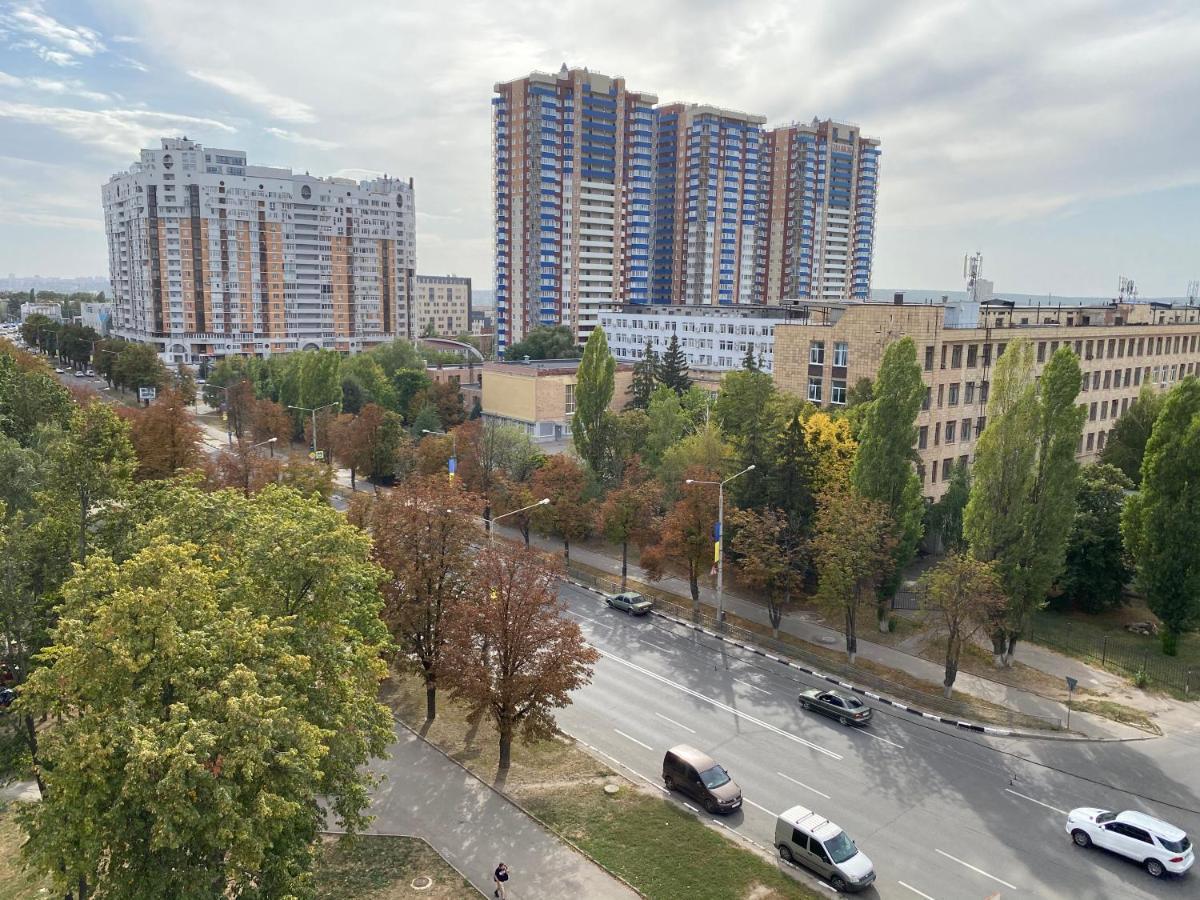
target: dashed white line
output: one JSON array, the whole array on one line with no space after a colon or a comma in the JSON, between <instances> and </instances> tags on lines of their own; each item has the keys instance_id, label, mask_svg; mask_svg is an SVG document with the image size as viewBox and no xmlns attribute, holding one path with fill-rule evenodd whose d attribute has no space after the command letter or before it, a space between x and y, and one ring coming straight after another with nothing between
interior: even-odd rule
<instances>
[{"instance_id":1,"label":"dashed white line","mask_svg":"<svg viewBox=\"0 0 1200 900\"><path fill-rule=\"evenodd\" d=\"M657 782L647 777L618 759L599 748L591 744L576 737L575 740L614 763L617 766L625 769L663 793L669 794L665 787Z\"/></svg>"},{"instance_id":2,"label":"dashed white line","mask_svg":"<svg viewBox=\"0 0 1200 900\"><path fill-rule=\"evenodd\" d=\"M596 646L597 653L615 662L639 672L661 683L672 687L764 729L839 761L845 757L834 752L781 729L764 721L662 676Z\"/></svg>"},{"instance_id":3,"label":"dashed white line","mask_svg":"<svg viewBox=\"0 0 1200 900\"><path fill-rule=\"evenodd\" d=\"M610 623L605 623L593 618L583 615L572 610L566 610L567 614L572 615L578 618L600 625L607 625Z\"/></svg>"},{"instance_id":4,"label":"dashed white line","mask_svg":"<svg viewBox=\"0 0 1200 900\"><path fill-rule=\"evenodd\" d=\"M663 652L670 653L676 652L672 649L647 640L643 638L638 638L639 641Z\"/></svg>"},{"instance_id":5,"label":"dashed white line","mask_svg":"<svg viewBox=\"0 0 1200 900\"><path fill-rule=\"evenodd\" d=\"M912 892L920 897L925 898L925 900L935 900L931 896L913 887L902 881L896 882L901 886Z\"/></svg>"},{"instance_id":6,"label":"dashed white line","mask_svg":"<svg viewBox=\"0 0 1200 900\"><path fill-rule=\"evenodd\" d=\"M1068 815L1067 811L1058 808L1018 792L1006 788L1004 791L1012 795L1016 796L1063 815Z\"/></svg>"},{"instance_id":7,"label":"dashed white line","mask_svg":"<svg viewBox=\"0 0 1200 900\"><path fill-rule=\"evenodd\" d=\"M770 694L771 692L741 679L733 678L732 680L737 683L745 686L765 694Z\"/></svg>"},{"instance_id":8,"label":"dashed white line","mask_svg":"<svg viewBox=\"0 0 1200 900\"><path fill-rule=\"evenodd\" d=\"M756 808L774 818L778 817L776 813L762 806L747 798L743 797L743 802Z\"/></svg>"},{"instance_id":9,"label":"dashed white line","mask_svg":"<svg viewBox=\"0 0 1200 900\"><path fill-rule=\"evenodd\" d=\"M692 734L696 734L696 731L683 724L666 716L656 712L655 715L659 718L672 724Z\"/></svg>"},{"instance_id":10,"label":"dashed white line","mask_svg":"<svg viewBox=\"0 0 1200 900\"><path fill-rule=\"evenodd\" d=\"M618 729L614 728L613 731L619 735L636 744L648 750L653 751L654 748Z\"/></svg>"},{"instance_id":11,"label":"dashed white line","mask_svg":"<svg viewBox=\"0 0 1200 900\"><path fill-rule=\"evenodd\" d=\"M685 801L683 805L694 812L699 812L699 810L695 807Z\"/></svg>"},{"instance_id":12,"label":"dashed white line","mask_svg":"<svg viewBox=\"0 0 1200 900\"><path fill-rule=\"evenodd\" d=\"M935 851L941 855L956 862L973 871L1007 887L1012 890L1017 890L1016 886L958 858L935 847Z\"/></svg>"},{"instance_id":13,"label":"dashed white line","mask_svg":"<svg viewBox=\"0 0 1200 900\"><path fill-rule=\"evenodd\" d=\"M826 799L831 799L830 796L812 787L781 772L776 772L779 776L820 796Z\"/></svg>"},{"instance_id":14,"label":"dashed white line","mask_svg":"<svg viewBox=\"0 0 1200 900\"><path fill-rule=\"evenodd\" d=\"M905 749L902 745L896 743L890 740L865 730L860 730L863 735L890 745L900 749Z\"/></svg>"}]
</instances>

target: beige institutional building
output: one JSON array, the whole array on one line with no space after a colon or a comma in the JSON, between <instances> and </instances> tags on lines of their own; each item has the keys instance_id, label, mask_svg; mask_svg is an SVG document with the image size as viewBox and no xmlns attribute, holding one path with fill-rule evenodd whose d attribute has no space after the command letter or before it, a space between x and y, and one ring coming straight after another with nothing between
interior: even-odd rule
<instances>
[{"instance_id":1,"label":"beige institutional building","mask_svg":"<svg viewBox=\"0 0 1200 900\"><path fill-rule=\"evenodd\" d=\"M536 360L528 362L488 362L483 365L481 406L484 418L520 427L526 430L534 441L541 443L566 440L571 438L571 421L575 412L575 394L580 359L565 360ZM619 412L628 402L628 393L632 377L632 366L618 364L615 372L613 397L609 405L610 411Z\"/></svg>"},{"instance_id":2,"label":"beige institutional building","mask_svg":"<svg viewBox=\"0 0 1200 900\"><path fill-rule=\"evenodd\" d=\"M801 319L775 324L774 377L778 386L824 407L845 405L849 388L862 378L876 378L885 347L906 335L914 340L923 372L926 398L917 420L919 465L926 497L939 499L956 461L972 462L976 440L984 428L992 366L1010 343L1023 337L1034 346L1036 373L1060 346L1068 346L1078 355L1083 373L1078 403L1088 414L1077 451L1080 462L1096 462L1116 421L1147 384L1162 390L1200 369L1200 307L1153 303L1114 303L1087 307L1018 306L1007 300L981 304L905 304L899 296L894 303L805 303Z\"/></svg>"},{"instance_id":3,"label":"beige institutional building","mask_svg":"<svg viewBox=\"0 0 1200 900\"><path fill-rule=\"evenodd\" d=\"M470 277L419 275L414 276L412 292L411 337L433 336L452 337L470 333L470 323L472 307L472 285Z\"/></svg>"}]
</instances>

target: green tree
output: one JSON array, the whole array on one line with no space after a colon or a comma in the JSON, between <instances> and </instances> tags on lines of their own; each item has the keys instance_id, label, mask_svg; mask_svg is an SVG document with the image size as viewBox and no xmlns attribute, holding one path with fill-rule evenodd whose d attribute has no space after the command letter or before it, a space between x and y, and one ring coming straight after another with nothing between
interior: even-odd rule
<instances>
[{"instance_id":1,"label":"green tree","mask_svg":"<svg viewBox=\"0 0 1200 900\"><path fill-rule=\"evenodd\" d=\"M626 590L627 578L628 546L631 541L640 545L649 545L652 532L650 527L661 503L661 490L641 468L634 456L634 461L626 467L621 484L608 493L599 509L598 520L599 528L607 540L621 546L621 591Z\"/></svg>"},{"instance_id":2,"label":"green tree","mask_svg":"<svg viewBox=\"0 0 1200 900\"><path fill-rule=\"evenodd\" d=\"M720 478L714 470L695 466L685 470L686 478L695 482L689 484L684 480L677 499L661 519L653 523L653 530L658 536L658 542L645 548L641 557L642 566L650 580L660 580L672 565L682 565L686 567L695 618L700 615L699 578L716 562L715 553L714 526L717 518L718 492L716 486L701 482L711 482ZM731 518L736 510L727 507L726 516Z\"/></svg>"},{"instance_id":3,"label":"green tree","mask_svg":"<svg viewBox=\"0 0 1200 900\"><path fill-rule=\"evenodd\" d=\"M1138 397L1118 420L1108 435L1107 442L1101 454L1101 460L1118 468L1132 481L1135 487L1140 483L1142 462L1148 440L1156 420L1163 407L1165 396L1146 383L1141 390Z\"/></svg>"},{"instance_id":4,"label":"green tree","mask_svg":"<svg viewBox=\"0 0 1200 900\"><path fill-rule=\"evenodd\" d=\"M662 357L659 364L659 382L672 390L679 395L684 394L691 386L691 380L689 376L689 368L686 356L680 346L677 335L672 333L666 353Z\"/></svg>"},{"instance_id":5,"label":"green tree","mask_svg":"<svg viewBox=\"0 0 1200 900\"><path fill-rule=\"evenodd\" d=\"M727 474L731 471L732 449L724 439L715 423L711 423L678 441L665 452L658 470L659 480L664 489L664 496L668 502L674 502L687 475L687 469L700 468L710 472Z\"/></svg>"},{"instance_id":6,"label":"green tree","mask_svg":"<svg viewBox=\"0 0 1200 900\"><path fill-rule=\"evenodd\" d=\"M602 477L610 472L613 431L612 416L608 408L613 398L615 379L615 360L610 352L604 330L598 326L592 331L585 346L575 385L575 412L571 422L573 442L577 453L591 468L593 472Z\"/></svg>"},{"instance_id":7,"label":"green tree","mask_svg":"<svg viewBox=\"0 0 1200 900\"><path fill-rule=\"evenodd\" d=\"M765 599L774 637L778 639L782 618L791 603L793 593L798 593L802 586L807 563L808 546L800 532L791 526L785 514L778 510L767 509L760 511L737 511L729 518L735 532L730 546L736 556L736 567L742 582Z\"/></svg>"},{"instance_id":8,"label":"green tree","mask_svg":"<svg viewBox=\"0 0 1200 900\"><path fill-rule=\"evenodd\" d=\"M142 387L160 388L167 383L169 376L153 346L146 344L124 343L115 359L112 371L113 383L122 390L136 390Z\"/></svg>"},{"instance_id":9,"label":"green tree","mask_svg":"<svg viewBox=\"0 0 1200 900\"><path fill-rule=\"evenodd\" d=\"M427 396L428 389L432 386L432 381L424 370L401 369L395 372L391 377L396 399L397 410L409 424L420 409L412 410L414 398Z\"/></svg>"},{"instance_id":10,"label":"green tree","mask_svg":"<svg viewBox=\"0 0 1200 900\"><path fill-rule=\"evenodd\" d=\"M1064 571L1059 582L1064 600L1083 610L1094 613L1120 605L1124 588L1132 574L1127 564L1120 526L1126 492L1133 490L1133 483L1118 467L1104 463L1084 466L1080 469L1076 511L1067 545Z\"/></svg>"},{"instance_id":11,"label":"green tree","mask_svg":"<svg viewBox=\"0 0 1200 900\"><path fill-rule=\"evenodd\" d=\"M966 464L960 461L953 468L945 493L939 500L928 507L925 516L925 534L937 540L939 552L956 553L967 549L963 533L963 518L970 495L970 473Z\"/></svg>"},{"instance_id":12,"label":"green tree","mask_svg":"<svg viewBox=\"0 0 1200 900\"><path fill-rule=\"evenodd\" d=\"M647 418L647 433L643 450L645 461L650 467L655 468L659 466L666 451L683 437L691 427L691 422L684 409L679 396L667 386L661 385L654 390L648 405Z\"/></svg>"},{"instance_id":13,"label":"green tree","mask_svg":"<svg viewBox=\"0 0 1200 900\"><path fill-rule=\"evenodd\" d=\"M365 354L378 364L387 378L394 379L396 374L401 371L418 371L423 373L426 368L426 363L418 348L412 342L402 339L397 339L390 343L378 345Z\"/></svg>"},{"instance_id":14,"label":"green tree","mask_svg":"<svg viewBox=\"0 0 1200 900\"><path fill-rule=\"evenodd\" d=\"M722 432L734 448L738 468L755 467L735 483L736 502L743 508L763 508L768 501L771 461L770 452L774 437L779 428L775 399L777 394L772 376L753 368L748 370L730 371L723 376L720 390L715 406L715 415Z\"/></svg>"},{"instance_id":15,"label":"green tree","mask_svg":"<svg viewBox=\"0 0 1200 900\"><path fill-rule=\"evenodd\" d=\"M38 428L44 424L58 429L66 426L73 407L69 393L53 377L44 363L29 355L11 351L0 350L0 432L12 438L26 448L33 443Z\"/></svg>"},{"instance_id":16,"label":"green tree","mask_svg":"<svg viewBox=\"0 0 1200 900\"><path fill-rule=\"evenodd\" d=\"M923 401L924 389L915 345L911 338L906 337L892 343L885 349L875 386L875 399L869 403L862 423L858 453L851 476L854 487L862 496L883 502L893 521L894 554L882 575L876 612L879 630L887 632L890 602L903 578L903 570L911 561L921 538L924 508L920 479L915 469L916 419Z\"/></svg>"},{"instance_id":17,"label":"green tree","mask_svg":"<svg viewBox=\"0 0 1200 900\"><path fill-rule=\"evenodd\" d=\"M581 353L570 327L564 325L551 327L538 327L529 332L522 341L511 344L504 352L505 361L519 362L527 357L531 360L556 359L570 359L579 358Z\"/></svg>"},{"instance_id":18,"label":"green tree","mask_svg":"<svg viewBox=\"0 0 1200 900\"><path fill-rule=\"evenodd\" d=\"M342 356L335 351L318 350L301 353L299 381L299 400L295 405L314 409L342 400L341 379Z\"/></svg>"},{"instance_id":19,"label":"green tree","mask_svg":"<svg viewBox=\"0 0 1200 900\"><path fill-rule=\"evenodd\" d=\"M631 396L631 406L640 409L647 409L652 395L658 382L658 356L648 339L642 357L634 363L632 377L629 392Z\"/></svg>"},{"instance_id":20,"label":"green tree","mask_svg":"<svg viewBox=\"0 0 1200 900\"><path fill-rule=\"evenodd\" d=\"M1149 607L1164 625L1161 635L1164 654L1176 655L1180 635L1200 623L1200 555L1196 551L1196 537L1200 523L1200 380L1191 375L1175 386L1167 395L1147 443L1141 469L1141 490L1127 500L1122 520L1123 536L1137 567L1138 581L1145 593Z\"/></svg>"},{"instance_id":21,"label":"green tree","mask_svg":"<svg viewBox=\"0 0 1200 900\"><path fill-rule=\"evenodd\" d=\"M409 431L415 440L419 441L423 440L427 431L434 432L441 430L441 420L435 407L429 403L425 403L412 419Z\"/></svg>"},{"instance_id":22,"label":"green tree","mask_svg":"<svg viewBox=\"0 0 1200 900\"><path fill-rule=\"evenodd\" d=\"M742 370L748 372L755 372L761 370L755 358L753 345L747 342L746 351L742 363Z\"/></svg>"}]
</instances>

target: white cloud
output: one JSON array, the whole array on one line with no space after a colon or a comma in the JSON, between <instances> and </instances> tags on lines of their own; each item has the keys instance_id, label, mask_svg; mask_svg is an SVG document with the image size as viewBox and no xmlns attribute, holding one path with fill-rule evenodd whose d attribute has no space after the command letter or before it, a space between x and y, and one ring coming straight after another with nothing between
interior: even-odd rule
<instances>
[{"instance_id":1,"label":"white cloud","mask_svg":"<svg viewBox=\"0 0 1200 900\"><path fill-rule=\"evenodd\" d=\"M233 133L235 129L219 121L198 117L136 109L85 110L65 107L50 107L0 101L0 118L52 129L73 139L106 151L115 156L133 159L141 148L153 145L163 134L188 130L194 133L197 129Z\"/></svg>"},{"instance_id":2,"label":"white cloud","mask_svg":"<svg viewBox=\"0 0 1200 900\"><path fill-rule=\"evenodd\" d=\"M333 149L341 146L336 142L309 136L302 135L296 132L274 127L268 127L263 130L269 134L282 140L319 149Z\"/></svg>"},{"instance_id":3,"label":"white cloud","mask_svg":"<svg viewBox=\"0 0 1200 900\"><path fill-rule=\"evenodd\" d=\"M92 57L106 49L99 33L85 26L65 24L46 13L38 0L22 4L15 4L7 11L0 15L0 23L10 32L25 35L25 39L11 44L14 48L31 50L44 61L60 66L76 66L80 57Z\"/></svg>"},{"instance_id":4,"label":"white cloud","mask_svg":"<svg viewBox=\"0 0 1200 900\"><path fill-rule=\"evenodd\" d=\"M317 121L316 115L308 104L274 92L252 77L245 74L229 74L198 70L189 70L187 74L198 80L216 87L245 102L262 109L273 118L285 121L301 123L312 123Z\"/></svg>"},{"instance_id":5,"label":"white cloud","mask_svg":"<svg viewBox=\"0 0 1200 900\"><path fill-rule=\"evenodd\" d=\"M19 77L0 71L0 86L22 89L35 90L60 95L69 95L99 102L108 102L113 99L111 95L89 89L82 81L76 80L65 81L40 77Z\"/></svg>"}]
</instances>

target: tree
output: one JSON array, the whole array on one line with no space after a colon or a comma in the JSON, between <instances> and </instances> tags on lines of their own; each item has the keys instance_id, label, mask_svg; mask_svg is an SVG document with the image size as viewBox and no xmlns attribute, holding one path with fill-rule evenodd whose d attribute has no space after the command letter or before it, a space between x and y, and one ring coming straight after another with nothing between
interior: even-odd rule
<instances>
[{"instance_id":1,"label":"tree","mask_svg":"<svg viewBox=\"0 0 1200 900\"><path fill-rule=\"evenodd\" d=\"M1161 635L1163 650L1167 655L1176 655L1179 636L1200 623L1200 556L1196 552L1196 536L1200 522L1200 382L1192 375L1177 384L1167 395L1147 443L1141 469L1141 490L1127 500L1122 520L1123 536L1137 567L1138 578L1150 608L1164 625Z\"/></svg>"},{"instance_id":2,"label":"tree","mask_svg":"<svg viewBox=\"0 0 1200 900\"><path fill-rule=\"evenodd\" d=\"M205 496L187 484L137 497L130 511L138 524L121 559L97 552L62 589L62 614L42 666L31 675L21 700L33 716L55 715L56 725L40 734L38 774L48 786L42 801L23 810L26 858L64 890L115 897L299 896L314 862L314 843L329 811L348 833L366 824L368 759L383 754L392 736L390 716L376 698L388 641L376 585L383 573L369 561L369 539L326 505L274 489L247 501L231 491Z\"/></svg>"},{"instance_id":3,"label":"tree","mask_svg":"<svg viewBox=\"0 0 1200 900\"><path fill-rule=\"evenodd\" d=\"M253 384L249 379L243 378L230 384L224 394L224 410L229 430L238 440L242 440L250 428L257 401Z\"/></svg>"},{"instance_id":4,"label":"tree","mask_svg":"<svg viewBox=\"0 0 1200 900\"><path fill-rule=\"evenodd\" d=\"M130 422L130 437L137 459L137 478L142 479L171 478L178 470L199 467L202 461L202 433L187 408L182 394L170 388L165 388L151 405L143 409L132 411Z\"/></svg>"},{"instance_id":5,"label":"tree","mask_svg":"<svg viewBox=\"0 0 1200 900\"><path fill-rule=\"evenodd\" d=\"M529 332L522 341L511 344L504 352L504 359L511 362L519 362L526 358L532 360L555 359L570 359L579 358L581 353L570 327L565 326L539 327Z\"/></svg>"},{"instance_id":6,"label":"tree","mask_svg":"<svg viewBox=\"0 0 1200 900\"><path fill-rule=\"evenodd\" d=\"M387 410L398 411L396 389L380 364L370 353L359 353L343 359L341 365L343 397L343 410L355 414L368 403L373 403ZM351 390L358 390L361 401L356 408L349 408L346 395L348 381L351 381Z\"/></svg>"},{"instance_id":7,"label":"tree","mask_svg":"<svg viewBox=\"0 0 1200 900\"><path fill-rule=\"evenodd\" d=\"M1064 600L1090 613L1097 613L1121 604L1124 588L1132 574L1127 564L1120 526L1126 492L1133 490L1133 482L1117 467L1104 463L1082 466L1080 472L1076 511L1067 543L1064 570L1059 582Z\"/></svg>"},{"instance_id":8,"label":"tree","mask_svg":"<svg viewBox=\"0 0 1200 900\"><path fill-rule=\"evenodd\" d=\"M658 468L666 451L680 440L690 430L691 424L678 395L673 390L661 384L653 393L649 401L647 415L647 433L643 450L646 463L653 468Z\"/></svg>"},{"instance_id":9,"label":"tree","mask_svg":"<svg viewBox=\"0 0 1200 900\"><path fill-rule=\"evenodd\" d=\"M433 405L425 403L411 420L410 432L415 439L421 441L426 431L441 431L441 420L438 415L437 411Z\"/></svg>"},{"instance_id":10,"label":"tree","mask_svg":"<svg viewBox=\"0 0 1200 900\"><path fill-rule=\"evenodd\" d=\"M153 346L148 344L122 343L112 369L112 378L115 385L122 390L135 390L142 387L160 388L166 383L168 375Z\"/></svg>"},{"instance_id":11,"label":"tree","mask_svg":"<svg viewBox=\"0 0 1200 900\"><path fill-rule=\"evenodd\" d=\"M403 339L397 339L388 344L382 344L374 347L366 354L379 365L386 377L394 381L396 375L402 371L414 371L424 374L426 363L416 346L410 341Z\"/></svg>"},{"instance_id":12,"label":"tree","mask_svg":"<svg viewBox=\"0 0 1200 900\"><path fill-rule=\"evenodd\" d=\"M628 544L632 541L640 545L648 545L651 541L650 524L654 519L661 502L661 489L648 477L635 458L626 468L621 483L606 496L599 510L598 517L598 528L611 543L620 544L622 553L621 580L621 591L626 590L627 576Z\"/></svg>"},{"instance_id":13,"label":"tree","mask_svg":"<svg viewBox=\"0 0 1200 900\"><path fill-rule=\"evenodd\" d=\"M472 519L479 513L480 501L443 477L432 476L413 478L374 500L368 508L364 525L373 536L374 558L389 574L381 589L384 597L383 617L401 653L401 663L416 668L425 683L428 721L436 717L436 692L443 675L449 623L470 596L476 526Z\"/></svg>"},{"instance_id":14,"label":"tree","mask_svg":"<svg viewBox=\"0 0 1200 900\"><path fill-rule=\"evenodd\" d=\"M250 418L251 434L255 443L262 443L274 437L279 444L289 444L295 430L295 423L290 413L279 404L268 399L263 398L255 401ZM274 456L274 444L268 444L270 455Z\"/></svg>"},{"instance_id":15,"label":"tree","mask_svg":"<svg viewBox=\"0 0 1200 900\"><path fill-rule=\"evenodd\" d=\"M281 465L261 454L257 448L248 441L240 439L233 446L222 448L215 456L210 474L210 480L214 489L235 488L241 491L246 498L281 478Z\"/></svg>"},{"instance_id":16,"label":"tree","mask_svg":"<svg viewBox=\"0 0 1200 900\"><path fill-rule=\"evenodd\" d=\"M715 407L716 418L722 432L733 445L739 469L755 466L735 483L737 502L745 508L761 508L767 503L770 462L769 453L773 436L778 427L775 399L777 393L771 375L755 369L740 371L730 371L724 375Z\"/></svg>"},{"instance_id":17,"label":"tree","mask_svg":"<svg viewBox=\"0 0 1200 900\"><path fill-rule=\"evenodd\" d=\"M914 447L917 441L916 418L923 402L924 388L915 345L911 338L906 337L892 343L885 349L875 386L875 398L869 405L862 423L858 453L851 476L856 491L865 497L885 503L893 522L895 554L882 574L877 605L877 620L880 631L887 631L890 602L920 541L924 508L921 492L921 481L915 469Z\"/></svg>"},{"instance_id":18,"label":"tree","mask_svg":"<svg viewBox=\"0 0 1200 900\"><path fill-rule=\"evenodd\" d=\"M932 615L946 636L944 697L951 698L963 647L969 645L979 632L992 626L1005 613L1006 599L994 564L977 560L965 553L955 552L920 577L921 607Z\"/></svg>"},{"instance_id":19,"label":"tree","mask_svg":"<svg viewBox=\"0 0 1200 900\"><path fill-rule=\"evenodd\" d=\"M716 473L728 473L731 469L730 462L733 457L733 450L724 439L715 423L711 423L701 429L681 439L667 450L658 469L659 479L664 488L665 497L672 501L676 498L690 468L699 468Z\"/></svg>"},{"instance_id":20,"label":"tree","mask_svg":"<svg viewBox=\"0 0 1200 900\"><path fill-rule=\"evenodd\" d=\"M862 426L871 403L874 399L874 383L868 377L861 377L848 389L845 415L850 423L852 434L856 441L861 440L861 434Z\"/></svg>"},{"instance_id":21,"label":"tree","mask_svg":"<svg viewBox=\"0 0 1200 900\"><path fill-rule=\"evenodd\" d=\"M973 556L982 561L995 561L1008 599L1007 613L991 632L997 664L1010 666L1016 643L1027 628L1030 614L1045 604L1048 591L1062 571L1068 534L1074 516L1077 472L1075 451L1084 422L1084 411L1074 404L1082 380L1078 360L1065 345L1050 358L1038 382L1033 377L1033 350L1027 340L1014 341L997 363L988 410L988 424L977 444L970 498L964 513L964 532Z\"/></svg>"},{"instance_id":22,"label":"tree","mask_svg":"<svg viewBox=\"0 0 1200 900\"><path fill-rule=\"evenodd\" d=\"M1135 487L1140 483L1143 456L1155 422L1163 407L1165 396L1146 383L1141 390L1139 395L1117 422L1109 433L1106 444L1101 454L1101 460L1118 468L1132 481Z\"/></svg>"},{"instance_id":23,"label":"tree","mask_svg":"<svg viewBox=\"0 0 1200 900\"><path fill-rule=\"evenodd\" d=\"M642 357L634 363L631 383L628 390L631 397L631 406L638 409L647 409L652 395L658 383L658 354L653 350L652 343L648 339Z\"/></svg>"},{"instance_id":24,"label":"tree","mask_svg":"<svg viewBox=\"0 0 1200 900\"><path fill-rule=\"evenodd\" d=\"M767 509L760 511L737 511L728 518L735 532L730 546L736 556L736 566L742 583L765 598L774 638L778 639L781 621L794 593L801 589L807 562L807 547L802 535L789 523L785 514L778 510Z\"/></svg>"},{"instance_id":25,"label":"tree","mask_svg":"<svg viewBox=\"0 0 1200 900\"><path fill-rule=\"evenodd\" d=\"M521 534L526 547L530 547L530 531L533 521L534 504L542 497L535 498L529 486L526 482L504 477L497 480L491 504L496 511L496 519L503 516L506 525L517 528Z\"/></svg>"},{"instance_id":26,"label":"tree","mask_svg":"<svg viewBox=\"0 0 1200 900\"><path fill-rule=\"evenodd\" d=\"M587 341L577 375L575 390L575 412L570 423L575 450L597 475L602 476L609 472L613 429L609 407L613 397L616 363L610 352L604 330L598 326L592 331Z\"/></svg>"},{"instance_id":27,"label":"tree","mask_svg":"<svg viewBox=\"0 0 1200 900\"><path fill-rule=\"evenodd\" d=\"M936 539L939 552L958 553L966 549L966 543L963 532L963 518L970 495L970 473L966 464L960 461L953 467L945 493L938 501L929 506L926 512L925 534Z\"/></svg>"},{"instance_id":28,"label":"tree","mask_svg":"<svg viewBox=\"0 0 1200 900\"><path fill-rule=\"evenodd\" d=\"M672 390L679 395L684 394L691 386L687 358L680 346L677 335L673 332L669 341L666 353L662 356L659 366L659 382Z\"/></svg>"},{"instance_id":29,"label":"tree","mask_svg":"<svg viewBox=\"0 0 1200 900\"><path fill-rule=\"evenodd\" d=\"M418 370L404 369L395 372L391 377L396 399L396 410L404 417L406 422L412 424L413 417L422 407L427 396L427 391L432 385L432 381L423 369ZM414 398L422 397L421 403L417 406L417 410L413 410Z\"/></svg>"},{"instance_id":30,"label":"tree","mask_svg":"<svg viewBox=\"0 0 1200 900\"><path fill-rule=\"evenodd\" d=\"M898 543L892 532L893 520L885 503L863 496L850 488L830 491L819 495L811 550L819 577L817 599L824 607L843 616L846 650L849 661L854 662L857 650L857 625L859 610L874 597Z\"/></svg>"},{"instance_id":31,"label":"tree","mask_svg":"<svg viewBox=\"0 0 1200 900\"><path fill-rule=\"evenodd\" d=\"M746 348L746 352L743 358L742 365L742 370L748 372L755 372L761 370L755 358L753 345L748 342Z\"/></svg>"},{"instance_id":32,"label":"tree","mask_svg":"<svg viewBox=\"0 0 1200 900\"><path fill-rule=\"evenodd\" d=\"M65 429L73 409L70 395L54 378L42 361L17 351L0 350L0 432L11 437L23 446L30 446L39 427L43 425Z\"/></svg>"},{"instance_id":33,"label":"tree","mask_svg":"<svg viewBox=\"0 0 1200 900\"><path fill-rule=\"evenodd\" d=\"M544 555L527 548L506 548L502 550L485 549L480 553L473 579L473 597L456 623L446 668L454 673L454 696L465 701L476 713L489 715L499 734L499 771L508 771L513 738L519 731L528 740L550 738L556 729L552 711L569 705L571 692L588 684L599 653L587 646L577 624L565 617L566 604L558 597L560 573Z\"/></svg>"},{"instance_id":34,"label":"tree","mask_svg":"<svg viewBox=\"0 0 1200 900\"><path fill-rule=\"evenodd\" d=\"M715 485L700 483L719 480L719 476L712 470L697 466L688 469L679 496L661 520L654 523L653 529L659 536L657 543L644 549L641 559L642 566L651 580L662 579L669 563L684 564L687 569L694 616L700 616L699 577L711 564L715 564L715 525L717 517L718 491ZM730 509L728 515L732 516L734 510ZM696 483L685 483L689 479Z\"/></svg>"},{"instance_id":35,"label":"tree","mask_svg":"<svg viewBox=\"0 0 1200 900\"><path fill-rule=\"evenodd\" d=\"M549 458L545 464L534 473L530 487L536 498L549 498L551 502L534 510L533 524L541 533L548 535L557 535L562 539L564 560L570 564L570 542L584 539L590 533L594 518L594 502L587 497L588 482L586 472L574 459L564 454L559 454Z\"/></svg>"},{"instance_id":36,"label":"tree","mask_svg":"<svg viewBox=\"0 0 1200 900\"><path fill-rule=\"evenodd\" d=\"M484 498L485 502L483 516L490 529L491 502L498 480L507 474L520 480L528 478L534 467L527 461L539 455L527 432L520 427L491 420L476 419L459 426L454 433L457 441L458 475L464 488Z\"/></svg>"},{"instance_id":37,"label":"tree","mask_svg":"<svg viewBox=\"0 0 1200 900\"><path fill-rule=\"evenodd\" d=\"M440 426L445 431L463 423L466 419L466 412L464 407L462 394L458 384L451 381L433 383L426 391L427 402L436 409Z\"/></svg>"},{"instance_id":38,"label":"tree","mask_svg":"<svg viewBox=\"0 0 1200 900\"><path fill-rule=\"evenodd\" d=\"M841 489L850 484L853 468L857 458L858 445L852 436L850 423L844 417L836 417L819 410L810 414L803 422L804 436L813 465L810 475L811 487L816 494L833 489Z\"/></svg>"}]
</instances>

